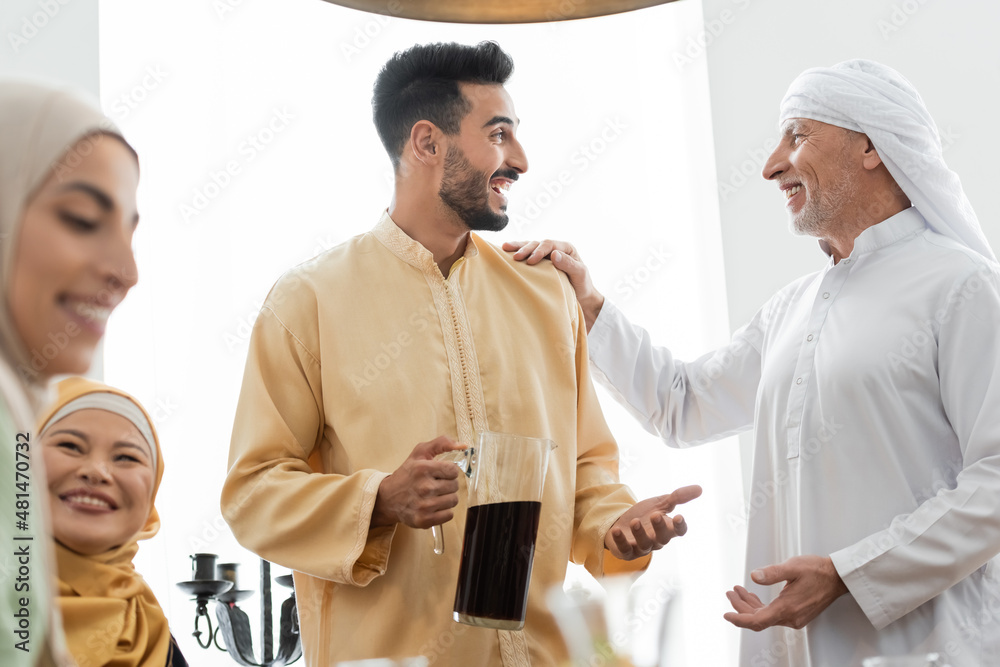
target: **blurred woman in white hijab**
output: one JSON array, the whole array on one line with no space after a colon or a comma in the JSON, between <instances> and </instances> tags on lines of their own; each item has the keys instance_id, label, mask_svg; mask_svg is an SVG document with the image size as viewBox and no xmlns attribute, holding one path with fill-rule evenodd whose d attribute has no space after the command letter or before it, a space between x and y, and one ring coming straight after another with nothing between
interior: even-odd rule
<instances>
[{"instance_id":1,"label":"blurred woman in white hijab","mask_svg":"<svg viewBox=\"0 0 1000 667\"><path fill-rule=\"evenodd\" d=\"M45 479L33 429L37 414L48 398L47 386L53 375L86 373L111 313L138 279L131 244L138 218L136 199L139 171L137 155L95 102L66 87L24 79L0 77L0 436L7 445L0 449L0 470L8 471L0 481L0 539L2 543L0 614L9 630L0 644L0 665L73 665L65 649L53 595L54 580Z\"/></svg>"}]
</instances>

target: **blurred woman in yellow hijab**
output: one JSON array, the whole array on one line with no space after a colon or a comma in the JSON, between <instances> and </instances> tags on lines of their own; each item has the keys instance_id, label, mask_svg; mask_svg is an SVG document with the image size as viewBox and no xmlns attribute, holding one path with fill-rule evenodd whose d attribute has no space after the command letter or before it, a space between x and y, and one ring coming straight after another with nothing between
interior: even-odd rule
<instances>
[{"instance_id":1,"label":"blurred woman in yellow hijab","mask_svg":"<svg viewBox=\"0 0 1000 667\"><path fill-rule=\"evenodd\" d=\"M154 501L165 468L156 432L146 411L133 397L109 386L77 376L58 383L58 398L42 417L38 444L45 461L59 581L59 602L67 644L80 667L157 667L186 665L171 637L165 615L150 588L133 566L139 540L150 539L160 528Z\"/></svg>"},{"instance_id":2,"label":"blurred woman in yellow hijab","mask_svg":"<svg viewBox=\"0 0 1000 667\"><path fill-rule=\"evenodd\" d=\"M138 218L136 199L139 170L136 154L93 100L64 86L0 75L0 440L0 470L7 471L0 481L0 542L8 555L0 559L5 576L0 583L0 615L10 632L0 646L0 666L9 667L68 664L52 599L54 568L50 551L44 467L35 453L35 418L47 400L48 382L55 375L87 372L110 314L138 279L131 244Z\"/></svg>"}]
</instances>

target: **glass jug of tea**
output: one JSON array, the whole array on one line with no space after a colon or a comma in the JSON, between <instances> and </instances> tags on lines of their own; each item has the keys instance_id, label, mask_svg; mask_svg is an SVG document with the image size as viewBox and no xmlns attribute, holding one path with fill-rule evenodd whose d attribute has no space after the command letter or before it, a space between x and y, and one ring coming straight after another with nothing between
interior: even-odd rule
<instances>
[{"instance_id":1,"label":"glass jug of tea","mask_svg":"<svg viewBox=\"0 0 1000 667\"><path fill-rule=\"evenodd\" d=\"M458 453L467 459L468 502L460 568L454 604L454 619L465 624L507 630L520 630L524 624L527 598L540 514L542 494L550 452L556 446L551 440L490 432L479 432L474 447Z\"/></svg>"}]
</instances>

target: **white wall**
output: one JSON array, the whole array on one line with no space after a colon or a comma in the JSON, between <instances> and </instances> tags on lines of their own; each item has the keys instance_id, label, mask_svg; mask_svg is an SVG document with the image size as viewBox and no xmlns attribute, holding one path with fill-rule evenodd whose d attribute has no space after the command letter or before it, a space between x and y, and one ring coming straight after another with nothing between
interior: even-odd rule
<instances>
[{"instance_id":1,"label":"white wall","mask_svg":"<svg viewBox=\"0 0 1000 667\"><path fill-rule=\"evenodd\" d=\"M997 42L997 28L1000 24L1000 4L987 0L839 0L835 2L755 0L703 0L707 50L729 315L732 330L745 323L773 292L797 277L818 269L824 259L814 240L790 234L778 189L760 176L763 160L774 144L779 103L791 81L803 70L859 57L880 61L898 70L916 86L941 130L947 164L958 173L993 248L1000 248L1000 201L992 197L1000 171L994 157L1000 150L1000 137L995 119L1000 98L1000 49ZM743 437L745 471L749 469L749 436ZM698 56L696 43L689 52Z\"/></svg>"},{"instance_id":2,"label":"white wall","mask_svg":"<svg viewBox=\"0 0 1000 667\"><path fill-rule=\"evenodd\" d=\"M98 0L3 0L0 5L0 72L40 76L72 83L94 94L99 95L98 27Z\"/></svg>"}]
</instances>

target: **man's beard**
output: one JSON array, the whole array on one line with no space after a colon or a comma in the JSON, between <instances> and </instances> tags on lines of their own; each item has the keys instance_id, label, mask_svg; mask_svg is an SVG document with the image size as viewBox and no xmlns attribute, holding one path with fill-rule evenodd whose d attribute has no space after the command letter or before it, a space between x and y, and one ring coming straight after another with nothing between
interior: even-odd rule
<instances>
[{"instance_id":1,"label":"man's beard","mask_svg":"<svg viewBox=\"0 0 1000 667\"><path fill-rule=\"evenodd\" d=\"M449 145L445 158L443 178L439 192L440 199L458 215L470 230L485 231L501 231L507 226L509 219L505 212L497 213L490 208L488 191L484 186L490 180L486 174L475 169L460 149ZM516 180L517 174L510 175L505 173L512 180Z\"/></svg>"},{"instance_id":2,"label":"man's beard","mask_svg":"<svg viewBox=\"0 0 1000 667\"><path fill-rule=\"evenodd\" d=\"M843 212L850 209L850 205L857 201L860 189L855 172L850 168L847 155L843 153L840 157L841 176L828 187L814 186L806 191L809 198L798 215L792 215L790 219L790 228L793 233L818 238L825 238L831 230L844 225L845 221L841 219Z\"/></svg>"}]
</instances>

